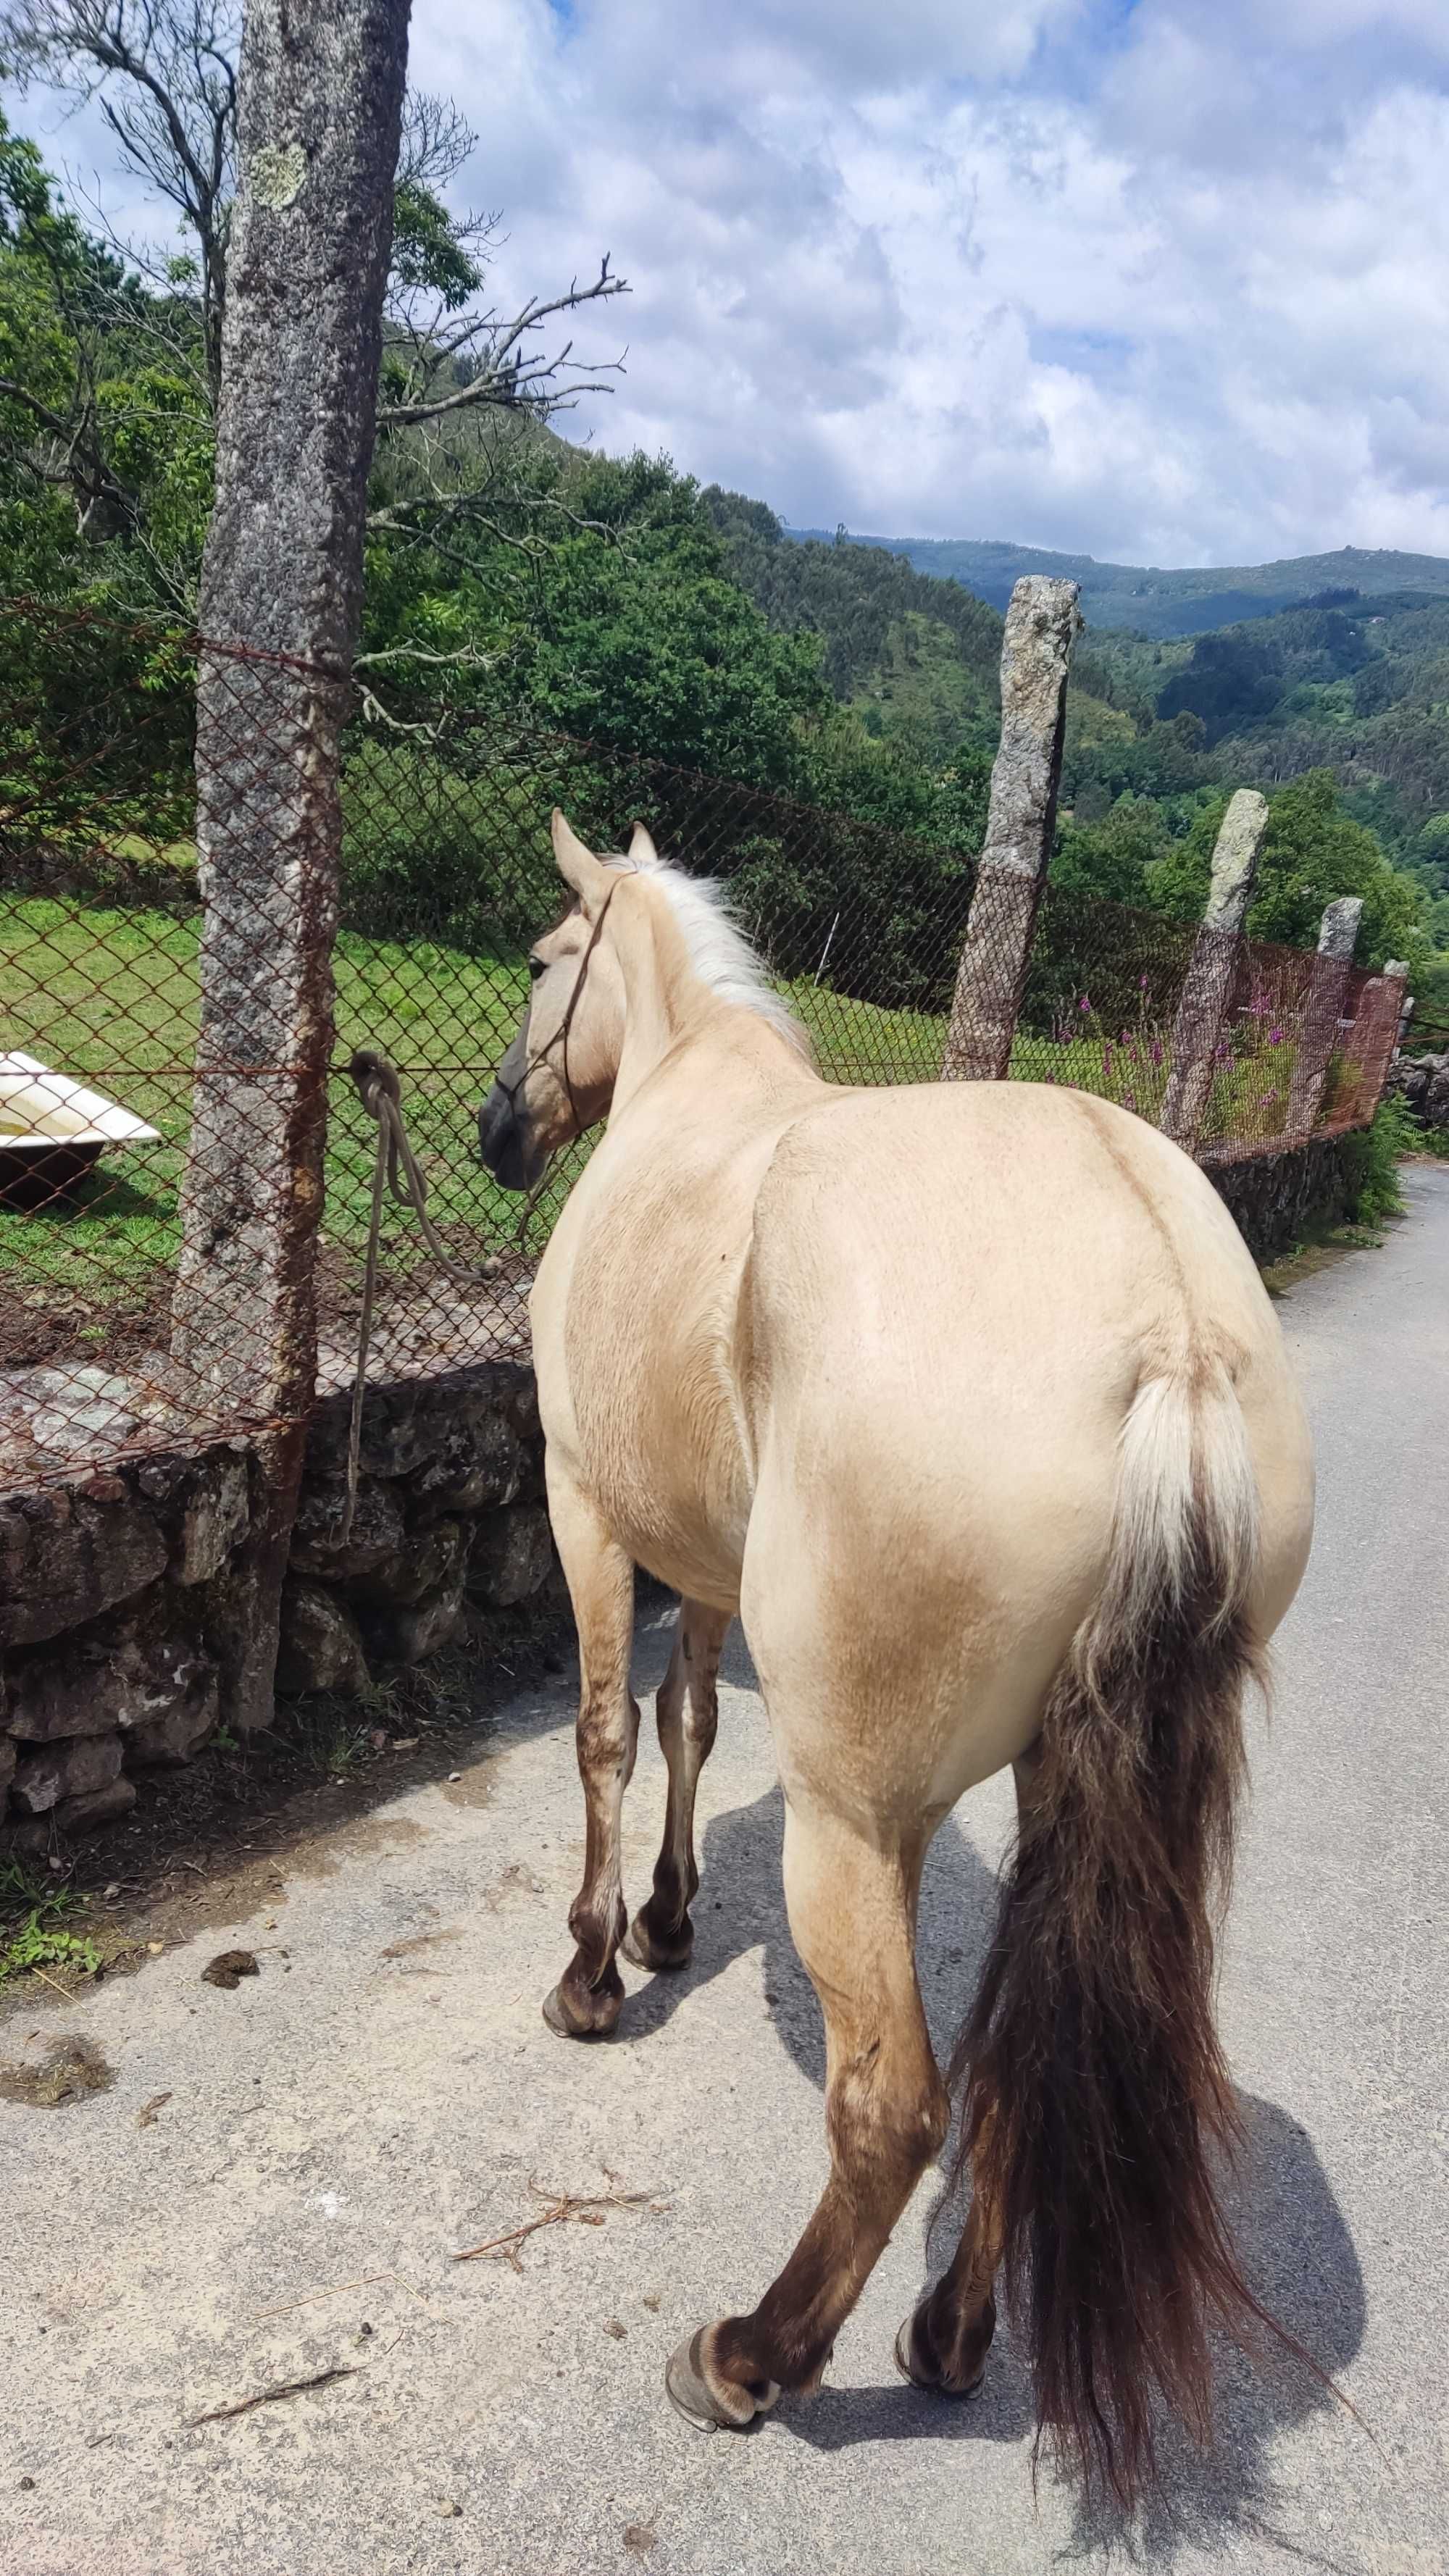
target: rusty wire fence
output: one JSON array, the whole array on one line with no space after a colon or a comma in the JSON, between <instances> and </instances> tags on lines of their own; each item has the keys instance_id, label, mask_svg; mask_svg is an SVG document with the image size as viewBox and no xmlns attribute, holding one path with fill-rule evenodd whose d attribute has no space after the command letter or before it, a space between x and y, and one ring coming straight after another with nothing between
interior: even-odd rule
<instances>
[{"instance_id":1,"label":"rusty wire fence","mask_svg":"<svg viewBox=\"0 0 1449 2576\"><path fill-rule=\"evenodd\" d=\"M478 1163L475 1114L526 1003L528 943L559 911L547 824L556 803L596 848L618 848L641 818L668 858L719 878L811 1035L823 1074L846 1083L937 1079L974 879L973 855L729 782L524 727L495 709L451 710L435 727L365 722L361 701L343 736L343 875L334 953L336 1008L318 1281L319 1387L341 1384L353 1368L369 1221L374 1132L346 1072L355 1046L383 1048L398 1066L438 1236L454 1263L499 1256L487 1285L460 1289L400 1208L384 1212L372 1371L409 1374L525 1351L527 1282L587 1144L565 1158L528 1220ZM11 617L0 631L0 1491L200 1439L259 1427L173 1344L172 1300L183 1227L204 943L195 836L195 642L80 615ZM1087 1087L1156 1122L1170 1073L1182 994L1202 933L1048 887L1040 910L1012 1056L1012 1076ZM1270 1149L1293 1136L1294 1080L1314 983L1312 957L1237 940L1221 942L1222 1013L1197 1149L1209 1162ZM1349 975L1311 1131L1331 1133L1372 1116L1393 1041L1382 979ZM246 809L246 746L269 721L266 659L207 651L213 686L236 711L227 792ZM288 1068L243 1061L209 1068L209 1103L243 1128ZM225 1343L227 1293L220 1277L206 1332ZM275 903L288 903L286 854L279 851ZM274 927L263 904L254 931L263 952Z\"/></svg>"}]
</instances>

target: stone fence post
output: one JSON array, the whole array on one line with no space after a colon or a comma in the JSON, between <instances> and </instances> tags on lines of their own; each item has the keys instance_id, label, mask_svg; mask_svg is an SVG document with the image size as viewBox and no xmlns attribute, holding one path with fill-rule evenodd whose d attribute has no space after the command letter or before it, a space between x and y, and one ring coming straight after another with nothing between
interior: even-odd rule
<instances>
[{"instance_id":1,"label":"stone fence post","mask_svg":"<svg viewBox=\"0 0 1449 2576\"><path fill-rule=\"evenodd\" d=\"M202 569L196 752L198 872L203 900L200 1021L172 1327L172 1357L219 1424L260 1426L251 1539L224 1615L223 1718L242 1729L269 1719L281 1588L316 1372L313 1266L321 1204L340 839L339 749L361 607L365 495L373 444L407 39L408 0L247 0L238 79L238 191L230 225L214 506Z\"/></svg>"},{"instance_id":2,"label":"stone fence post","mask_svg":"<svg viewBox=\"0 0 1449 2576\"><path fill-rule=\"evenodd\" d=\"M1391 1065L1398 1050L1409 965L1405 960L1388 960L1379 974L1372 976L1361 991L1353 1031L1353 1051L1359 1065L1358 1110L1372 1117L1381 1101Z\"/></svg>"},{"instance_id":3,"label":"stone fence post","mask_svg":"<svg viewBox=\"0 0 1449 2576\"><path fill-rule=\"evenodd\" d=\"M988 821L954 993L942 1068L942 1079L1003 1079L1009 1072L1013 1036L1028 970L1035 920L1052 851L1064 729L1066 688L1071 648L1080 624L1076 583L1030 575L1016 582L1007 612L1001 666L1001 736L992 774Z\"/></svg>"},{"instance_id":4,"label":"stone fence post","mask_svg":"<svg viewBox=\"0 0 1449 2576\"><path fill-rule=\"evenodd\" d=\"M1170 1048L1170 1070L1159 1121L1162 1130L1191 1153L1197 1145L1211 1090L1216 1050L1231 1003L1240 957L1238 942L1250 903L1269 809L1263 794L1244 788L1233 795L1224 814L1213 853L1209 895L1175 1015Z\"/></svg>"},{"instance_id":5,"label":"stone fence post","mask_svg":"<svg viewBox=\"0 0 1449 2576\"><path fill-rule=\"evenodd\" d=\"M1288 1140L1303 1141L1311 1136L1337 1034L1343 999L1364 906L1360 898L1344 897L1329 903L1322 915L1319 938L1299 1036L1285 1125Z\"/></svg>"}]
</instances>

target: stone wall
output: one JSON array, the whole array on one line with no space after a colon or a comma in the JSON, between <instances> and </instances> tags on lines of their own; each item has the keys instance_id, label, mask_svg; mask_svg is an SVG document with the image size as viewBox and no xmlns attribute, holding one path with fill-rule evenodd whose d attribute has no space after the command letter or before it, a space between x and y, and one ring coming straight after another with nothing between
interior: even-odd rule
<instances>
[{"instance_id":1,"label":"stone wall","mask_svg":"<svg viewBox=\"0 0 1449 2576\"><path fill-rule=\"evenodd\" d=\"M1387 1089L1399 1095L1419 1125L1434 1131L1449 1131L1449 1052L1431 1053L1416 1057L1400 1056L1389 1071Z\"/></svg>"},{"instance_id":2,"label":"stone wall","mask_svg":"<svg viewBox=\"0 0 1449 2576\"><path fill-rule=\"evenodd\" d=\"M135 1774L191 1760L217 1726L229 1562L258 1502L247 1445L236 1441L193 1456L161 1456L0 1499L0 1813L9 1845L33 1852L113 1820L136 1802ZM543 1587L554 1561L543 1495L542 1448L531 1369L500 1361L370 1387L363 1415L359 1504L344 1543L349 1396L342 1391L321 1403L312 1427L283 1615L279 1692L362 1691L375 1671L431 1653L454 1633L466 1612L513 1607Z\"/></svg>"},{"instance_id":3,"label":"stone wall","mask_svg":"<svg viewBox=\"0 0 1449 2576\"><path fill-rule=\"evenodd\" d=\"M1304 1146L1215 1166L1205 1160L1205 1168L1258 1262L1268 1263L1292 1251L1310 1232L1351 1219L1355 1212L1355 1136L1317 1139Z\"/></svg>"}]
</instances>

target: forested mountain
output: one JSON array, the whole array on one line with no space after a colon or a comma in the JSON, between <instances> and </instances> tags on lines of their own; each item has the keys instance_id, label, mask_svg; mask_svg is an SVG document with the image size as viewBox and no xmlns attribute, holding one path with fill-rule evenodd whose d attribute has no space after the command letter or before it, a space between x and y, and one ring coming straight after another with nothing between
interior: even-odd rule
<instances>
[{"instance_id":1,"label":"forested mountain","mask_svg":"<svg viewBox=\"0 0 1449 2576\"><path fill-rule=\"evenodd\" d=\"M1109 633L1091 639L1100 683L1139 732L1154 719L1200 729L1201 753L1217 776L1270 788L1315 770L1332 772L1348 812L1373 828L1396 862L1419 878L1434 899L1449 899L1449 595L1408 592L1359 598L1349 593L1172 645ZM1448 910L1438 934L1449 945ZM1094 804L1090 782L1082 781L1088 809Z\"/></svg>"},{"instance_id":2,"label":"forested mountain","mask_svg":"<svg viewBox=\"0 0 1449 2576\"><path fill-rule=\"evenodd\" d=\"M861 536L850 532L852 546L893 552L925 575L957 581L986 602L1004 610L1015 580L1031 573L1068 577L1081 584L1083 612L1092 628L1126 628L1157 639L1191 635L1313 601L1321 592L1349 590L1380 601L1404 591L1449 596L1449 560L1428 555L1344 547L1333 552L1256 566L1165 569L1099 562L1091 556L998 542ZM800 544L817 544L828 532L814 529L787 530Z\"/></svg>"},{"instance_id":3,"label":"forested mountain","mask_svg":"<svg viewBox=\"0 0 1449 2576\"><path fill-rule=\"evenodd\" d=\"M1000 615L961 586L920 575L898 555L842 540L790 542L782 523L764 504L710 485L700 501L722 542L727 570L779 631L818 634L824 674L839 699L858 705L870 729L879 734L890 720L920 720L933 735L993 734L999 715L998 674L1002 623Z\"/></svg>"}]
</instances>

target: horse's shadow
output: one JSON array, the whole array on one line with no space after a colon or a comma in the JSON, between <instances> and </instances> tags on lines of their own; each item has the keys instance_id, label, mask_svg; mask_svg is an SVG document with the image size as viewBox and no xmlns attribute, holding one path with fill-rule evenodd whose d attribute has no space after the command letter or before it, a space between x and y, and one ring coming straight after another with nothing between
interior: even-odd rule
<instances>
[{"instance_id":1,"label":"horse's shadow","mask_svg":"<svg viewBox=\"0 0 1449 2576\"><path fill-rule=\"evenodd\" d=\"M1319 2379L1266 2338L1251 2359L1227 2344L1218 2354L1216 2427L1212 2449L1200 2453L1172 2422L1160 2428L1161 2481L1153 2498L1131 2525L1113 2512L1078 2504L1071 2557L1115 2549L1152 2569L1170 2567L1178 2552L1249 2530L1280 2544L1309 2566L1333 2565L1273 2526L1278 2506L1269 2458L1280 2436L1337 2402ZM1244 2276L1261 2303L1331 2377L1352 2361L1364 2337L1366 2309L1362 2275L1346 2223L1306 2131L1277 2105L1240 2095L1245 2148L1226 2195ZM800 2070L823 2091L825 2066L820 2008L790 1940L781 1884L782 1798L776 1788L747 1806L714 1816L703 1831L695 1958L683 1976L656 1976L630 1998L620 2031L625 2045L645 2044L697 1990L750 1950L763 1950L765 1999L776 2035ZM952 2405L898 2382L871 2389L831 2388L769 2421L817 2450L834 2451L865 2442L928 2439L1023 2441L1035 2422L1030 2380L1006 2320L998 2331L983 2387L967 2405ZM919 1950L923 1996L938 2056L945 2063L975 1989L997 1902L994 1878L950 1818L935 1839L922 1881ZM947 2262L965 2213L942 2196L933 2215L928 2245L934 2274ZM754 1678L736 1633L725 1677L749 1688ZM1345 2415L1346 2436L1367 2439Z\"/></svg>"}]
</instances>

